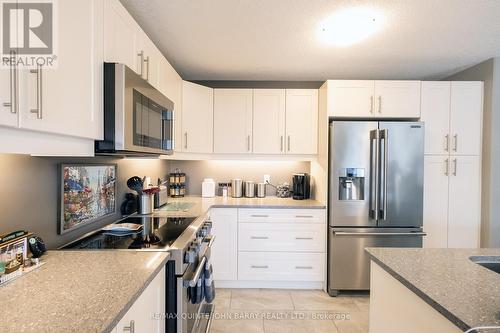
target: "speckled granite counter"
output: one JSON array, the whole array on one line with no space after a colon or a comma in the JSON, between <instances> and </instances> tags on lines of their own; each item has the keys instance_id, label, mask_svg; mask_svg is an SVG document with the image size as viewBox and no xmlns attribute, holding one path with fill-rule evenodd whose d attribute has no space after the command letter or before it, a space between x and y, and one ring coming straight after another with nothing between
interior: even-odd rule
<instances>
[{"instance_id":1,"label":"speckled granite counter","mask_svg":"<svg viewBox=\"0 0 500 333\"><path fill-rule=\"evenodd\" d=\"M210 208L251 208L284 209L324 209L327 207L318 201L314 200L294 200L290 198L267 197L263 198L243 198L221 197L217 196L213 198L203 198L199 196L187 196L182 198L169 198L168 202L187 202L195 204L191 208L185 211L170 211L160 210L155 211L155 215L176 216L201 216L206 214Z\"/></svg>"},{"instance_id":2,"label":"speckled granite counter","mask_svg":"<svg viewBox=\"0 0 500 333\"><path fill-rule=\"evenodd\" d=\"M164 252L110 251L50 251L42 258L46 263L38 269L0 288L1 309L0 314L0 331L5 333L38 332L62 333L75 332L110 332L167 261L169 254Z\"/></svg>"},{"instance_id":3,"label":"speckled granite counter","mask_svg":"<svg viewBox=\"0 0 500 333\"><path fill-rule=\"evenodd\" d=\"M390 248L366 248L372 260L457 326L464 331L473 327L484 326L500 326L500 274L491 271L469 260L470 256L500 256L500 249L412 249Z\"/></svg>"}]
</instances>

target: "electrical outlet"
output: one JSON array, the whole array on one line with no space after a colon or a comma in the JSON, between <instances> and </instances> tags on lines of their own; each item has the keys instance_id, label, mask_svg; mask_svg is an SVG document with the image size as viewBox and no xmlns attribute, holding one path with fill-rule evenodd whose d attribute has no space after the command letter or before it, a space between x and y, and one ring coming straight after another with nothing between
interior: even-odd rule
<instances>
[{"instance_id":1,"label":"electrical outlet","mask_svg":"<svg viewBox=\"0 0 500 333\"><path fill-rule=\"evenodd\" d=\"M264 175L263 180L264 178L264 183L270 183L271 177L270 179L270 175Z\"/></svg>"}]
</instances>

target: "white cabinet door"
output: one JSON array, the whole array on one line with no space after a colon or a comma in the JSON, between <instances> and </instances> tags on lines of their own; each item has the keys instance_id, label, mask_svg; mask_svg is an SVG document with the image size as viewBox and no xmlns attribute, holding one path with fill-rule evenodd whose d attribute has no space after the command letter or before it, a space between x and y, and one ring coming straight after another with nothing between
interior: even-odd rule
<instances>
[{"instance_id":1,"label":"white cabinet door","mask_svg":"<svg viewBox=\"0 0 500 333\"><path fill-rule=\"evenodd\" d=\"M17 100L15 96L17 87L16 82L16 77L17 73L14 66L10 69L0 69L0 125L5 126L14 127L18 127L18 117L19 113L18 109L16 105Z\"/></svg>"},{"instance_id":2,"label":"white cabinet door","mask_svg":"<svg viewBox=\"0 0 500 333\"><path fill-rule=\"evenodd\" d=\"M252 101L253 91L250 89L214 89L214 153L251 153L252 149Z\"/></svg>"},{"instance_id":3,"label":"white cabinet door","mask_svg":"<svg viewBox=\"0 0 500 333\"><path fill-rule=\"evenodd\" d=\"M29 69L20 72L20 127L45 132L95 139L103 139L103 112L102 108L103 78L103 18L104 10L102 1L98 0L87 1L65 0L58 3L58 9L56 13L59 27L57 31L58 44L57 53L58 64L55 68L40 67L32 73Z\"/></svg>"},{"instance_id":4,"label":"white cabinet door","mask_svg":"<svg viewBox=\"0 0 500 333\"><path fill-rule=\"evenodd\" d=\"M214 271L214 279L221 281L237 280L237 262L238 250L237 245L238 223L237 219L239 210L231 208L213 208L210 213L212 224L212 233L216 236L212 248L212 256Z\"/></svg>"},{"instance_id":5,"label":"white cabinet door","mask_svg":"<svg viewBox=\"0 0 500 333\"><path fill-rule=\"evenodd\" d=\"M255 89L253 93L253 153L260 154L282 154L285 150L285 89Z\"/></svg>"},{"instance_id":6,"label":"white cabinet door","mask_svg":"<svg viewBox=\"0 0 500 333\"><path fill-rule=\"evenodd\" d=\"M104 2L104 53L105 61L125 64L130 68L140 75L140 57L139 52L136 48L138 33L139 29L137 24L121 3L117 0L109 0Z\"/></svg>"},{"instance_id":7,"label":"white cabinet door","mask_svg":"<svg viewBox=\"0 0 500 333\"><path fill-rule=\"evenodd\" d=\"M480 179L481 175L480 170L480 162L478 156L451 156L450 167L449 194L450 192L449 203L448 242L448 247L453 248L475 248L479 247L480 231Z\"/></svg>"},{"instance_id":8,"label":"white cabinet door","mask_svg":"<svg viewBox=\"0 0 500 333\"><path fill-rule=\"evenodd\" d=\"M451 145L451 153L458 155L479 155L481 147L482 112L483 96L483 82L451 82L451 118L450 123Z\"/></svg>"},{"instance_id":9,"label":"white cabinet door","mask_svg":"<svg viewBox=\"0 0 500 333\"><path fill-rule=\"evenodd\" d=\"M185 81L183 81L182 96L182 103L183 107L182 114L182 151L193 153L212 153L213 149L213 89L211 88Z\"/></svg>"},{"instance_id":10,"label":"white cabinet door","mask_svg":"<svg viewBox=\"0 0 500 333\"><path fill-rule=\"evenodd\" d=\"M375 81L375 113L377 117L390 118L420 118L420 99L421 85L420 81Z\"/></svg>"},{"instance_id":11,"label":"white cabinet door","mask_svg":"<svg viewBox=\"0 0 500 333\"><path fill-rule=\"evenodd\" d=\"M450 149L450 137L449 133L450 113L450 104L451 82L422 82L421 107L421 120L425 122L425 154L447 154Z\"/></svg>"},{"instance_id":12,"label":"white cabinet door","mask_svg":"<svg viewBox=\"0 0 500 333\"><path fill-rule=\"evenodd\" d=\"M119 322L115 329L119 332L142 332L161 333L165 332L165 318L161 316L165 313L165 297L166 293L165 286L165 268L163 268L151 282ZM125 328L130 326L133 325L133 329L126 330Z\"/></svg>"},{"instance_id":13,"label":"white cabinet door","mask_svg":"<svg viewBox=\"0 0 500 333\"><path fill-rule=\"evenodd\" d=\"M328 92L327 100L328 116L333 117L358 118L374 117L374 81L368 80L329 80L327 88Z\"/></svg>"},{"instance_id":14,"label":"white cabinet door","mask_svg":"<svg viewBox=\"0 0 500 333\"><path fill-rule=\"evenodd\" d=\"M448 178L450 164L449 155L427 155L424 159L424 199L423 228L427 235L423 239L423 246L426 248L446 248L448 243L447 239L448 235Z\"/></svg>"},{"instance_id":15,"label":"white cabinet door","mask_svg":"<svg viewBox=\"0 0 500 333\"><path fill-rule=\"evenodd\" d=\"M317 154L318 127L318 89L287 89L286 92L286 154Z\"/></svg>"}]
</instances>

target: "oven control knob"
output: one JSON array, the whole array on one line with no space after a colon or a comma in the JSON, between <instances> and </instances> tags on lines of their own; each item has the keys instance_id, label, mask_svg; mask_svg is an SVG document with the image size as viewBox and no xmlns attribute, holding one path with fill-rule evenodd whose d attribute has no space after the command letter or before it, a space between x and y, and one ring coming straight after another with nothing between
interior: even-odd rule
<instances>
[{"instance_id":1,"label":"oven control knob","mask_svg":"<svg viewBox=\"0 0 500 333\"><path fill-rule=\"evenodd\" d=\"M186 251L185 255L184 262L189 264L194 263L197 255L197 251L191 247Z\"/></svg>"}]
</instances>

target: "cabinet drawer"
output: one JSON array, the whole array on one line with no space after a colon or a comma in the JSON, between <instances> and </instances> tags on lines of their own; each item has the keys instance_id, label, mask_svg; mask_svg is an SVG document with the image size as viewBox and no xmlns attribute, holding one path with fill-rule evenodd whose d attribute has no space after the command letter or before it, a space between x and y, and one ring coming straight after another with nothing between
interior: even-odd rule
<instances>
[{"instance_id":1,"label":"cabinet drawer","mask_svg":"<svg viewBox=\"0 0 500 333\"><path fill-rule=\"evenodd\" d=\"M310 224L302 223L298 224L288 223L271 223L267 224L261 223L240 223L238 226L238 249L241 251L280 251L303 252L325 252L326 236L326 226L322 224Z\"/></svg>"},{"instance_id":2,"label":"cabinet drawer","mask_svg":"<svg viewBox=\"0 0 500 333\"><path fill-rule=\"evenodd\" d=\"M296 222L319 223L326 223L326 215L324 209L239 209L238 218L238 222L278 222L283 223Z\"/></svg>"},{"instance_id":3,"label":"cabinet drawer","mask_svg":"<svg viewBox=\"0 0 500 333\"><path fill-rule=\"evenodd\" d=\"M259 252L239 252L238 259L238 280L271 281L324 281L324 265L325 253L301 253Z\"/></svg>"}]
</instances>

